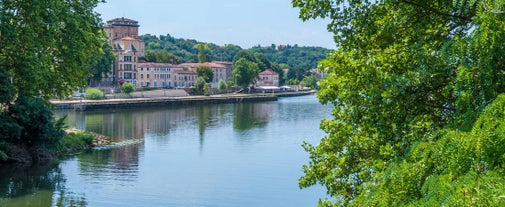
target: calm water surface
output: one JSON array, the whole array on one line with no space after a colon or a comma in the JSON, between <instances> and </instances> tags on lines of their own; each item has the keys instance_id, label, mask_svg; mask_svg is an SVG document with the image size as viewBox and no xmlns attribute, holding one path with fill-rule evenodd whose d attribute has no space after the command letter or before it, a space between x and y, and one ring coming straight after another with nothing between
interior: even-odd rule
<instances>
[{"instance_id":1,"label":"calm water surface","mask_svg":"<svg viewBox=\"0 0 505 207\"><path fill-rule=\"evenodd\" d=\"M0 169L0 206L266 206L316 206L319 198L325 198L325 188L318 186L300 190L296 181L302 175L301 167L308 162L308 155L301 147L302 142L317 143L325 135L319 128L320 120L331 116L331 107L319 105L315 96L301 96L303 97L282 98L275 102L175 107L89 112L58 111L57 116L67 115L68 125L113 137L119 146L99 148L65 158L59 162L50 163L34 166L16 166Z\"/></svg>"}]
</instances>

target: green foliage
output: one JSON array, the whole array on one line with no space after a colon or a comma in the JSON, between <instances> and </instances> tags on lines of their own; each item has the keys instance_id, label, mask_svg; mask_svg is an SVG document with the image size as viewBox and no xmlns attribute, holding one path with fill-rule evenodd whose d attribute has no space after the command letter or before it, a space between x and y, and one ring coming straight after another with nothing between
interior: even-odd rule
<instances>
[{"instance_id":1,"label":"green foliage","mask_svg":"<svg viewBox=\"0 0 505 207\"><path fill-rule=\"evenodd\" d=\"M196 69L197 74L198 72L198 77L202 77L205 81L207 83L208 83L212 82L214 77L214 73L212 68L208 66L198 66Z\"/></svg>"},{"instance_id":2,"label":"green foliage","mask_svg":"<svg viewBox=\"0 0 505 207\"><path fill-rule=\"evenodd\" d=\"M198 50L198 56L197 54L198 60L198 62L201 63L207 62L210 59L207 56L206 52L209 48L207 44L203 43L199 43L195 45L194 48Z\"/></svg>"},{"instance_id":3,"label":"green foliage","mask_svg":"<svg viewBox=\"0 0 505 207\"><path fill-rule=\"evenodd\" d=\"M89 76L89 65L94 54L102 48L105 40L102 35L102 28L98 14L93 11L94 7L98 4L98 0L73 1L69 0L55 1L30 1L2 0L0 8L0 40L2 44L0 51L0 81L5 81L2 76L9 77L13 90L9 88L9 93L16 93L28 96L48 98L55 96L60 97L66 97L79 88L85 86L86 80Z\"/></svg>"},{"instance_id":4,"label":"green foliage","mask_svg":"<svg viewBox=\"0 0 505 207\"><path fill-rule=\"evenodd\" d=\"M299 85L300 83L300 81L299 80L294 78L295 79L288 79L286 82L287 85Z\"/></svg>"},{"instance_id":5,"label":"green foliage","mask_svg":"<svg viewBox=\"0 0 505 207\"><path fill-rule=\"evenodd\" d=\"M219 80L218 85L218 89L220 90L224 90L228 89L228 87L227 83L223 80Z\"/></svg>"},{"instance_id":6,"label":"green foliage","mask_svg":"<svg viewBox=\"0 0 505 207\"><path fill-rule=\"evenodd\" d=\"M146 60L150 62L162 62L171 63L175 61L176 63L185 62L204 62L212 60L221 61L230 61L235 62L241 58L245 58L250 61L258 63L259 67L261 71L270 68L282 75L282 69L289 68L297 70L299 75L295 78L302 80L305 75L307 77L309 69L318 67L318 61L322 60L330 50L319 47L303 47L287 45L264 47L259 46L244 50L240 47L235 45L229 44L222 46L210 43L204 43L189 39L175 38L167 34L166 36L162 35L158 36L148 34L140 36L146 45L146 53L145 51ZM158 53L163 52L171 57L162 59L153 57L154 52ZM274 68L273 63L281 64L278 69ZM285 81L281 79L281 84Z\"/></svg>"},{"instance_id":7,"label":"green foliage","mask_svg":"<svg viewBox=\"0 0 505 207\"><path fill-rule=\"evenodd\" d=\"M210 88L209 84L205 84L203 88L203 95L208 96L210 96L210 91L209 93Z\"/></svg>"},{"instance_id":8,"label":"green foliage","mask_svg":"<svg viewBox=\"0 0 505 207\"><path fill-rule=\"evenodd\" d=\"M241 50L234 56L233 61L233 62L237 62L238 60L243 58L248 61L257 63L255 62L257 61L255 56L248 50Z\"/></svg>"},{"instance_id":9,"label":"green foliage","mask_svg":"<svg viewBox=\"0 0 505 207\"><path fill-rule=\"evenodd\" d=\"M328 194L335 198L335 203L326 200L321 205L392 206L480 206L503 206L500 199L504 185L503 174L504 170L501 164L502 151L493 146L500 147L502 137L501 127L503 107L498 109L502 113L487 113L497 106L489 105L501 93L505 92L505 73L504 32L505 20L501 11L505 8L505 1L474 1L468 4L461 1L368 1L347 4L342 1L316 0L312 1L292 0L293 6L300 8L300 17L305 20L320 17L329 17L332 21L327 29L334 33L338 49L321 62L319 69L330 75L320 81L321 89L318 95L321 102L334 104L333 120L322 120L321 127L328 135L316 146L305 143L304 147L311 155L311 162L303 168L304 174L299 183L302 188L319 183L328 188ZM496 104L503 102L503 97L498 97Z\"/></svg>"},{"instance_id":10,"label":"green foliage","mask_svg":"<svg viewBox=\"0 0 505 207\"><path fill-rule=\"evenodd\" d=\"M169 63L177 64L181 62L181 58L176 56L175 55L164 50L146 50L144 57L147 62Z\"/></svg>"},{"instance_id":11,"label":"green foliage","mask_svg":"<svg viewBox=\"0 0 505 207\"><path fill-rule=\"evenodd\" d=\"M199 50L196 46L198 44L206 44L209 49L205 48L205 56L206 60L231 61L238 51L243 50L240 47L232 44L228 44L223 46L219 46L215 44L211 43L204 43L189 39L177 38L172 37L170 34L157 36L148 34L141 36L141 39L145 41L146 47L146 55L148 51L155 50L165 51L173 55L178 58L177 63L182 62L199 62L198 56Z\"/></svg>"},{"instance_id":12,"label":"green foliage","mask_svg":"<svg viewBox=\"0 0 505 207\"><path fill-rule=\"evenodd\" d=\"M100 90L96 88L87 88L85 92L86 93L86 97L87 99L96 100L100 100L104 98L105 97L104 93Z\"/></svg>"},{"instance_id":13,"label":"green foliage","mask_svg":"<svg viewBox=\"0 0 505 207\"><path fill-rule=\"evenodd\" d=\"M207 84L204 78L199 76L195 82L195 87L194 85L193 93L191 94L196 95L202 95L204 93L205 85L207 85Z\"/></svg>"},{"instance_id":14,"label":"green foliage","mask_svg":"<svg viewBox=\"0 0 505 207\"><path fill-rule=\"evenodd\" d=\"M2 133L0 136L0 142L23 144L29 146L34 146L48 149L54 146L65 134L63 130L64 124L62 119L54 120L51 104L47 101L37 98L28 97L24 96L20 96L9 110L2 113L0 120L0 124ZM1 152L6 148L0 149L0 150Z\"/></svg>"},{"instance_id":15,"label":"green foliage","mask_svg":"<svg viewBox=\"0 0 505 207\"><path fill-rule=\"evenodd\" d=\"M236 84L244 89L249 87L255 80L258 76L260 71L258 66L257 63L253 62L250 61L245 58L239 58L233 65L234 69L232 73L236 81Z\"/></svg>"},{"instance_id":16,"label":"green foliage","mask_svg":"<svg viewBox=\"0 0 505 207\"><path fill-rule=\"evenodd\" d=\"M318 67L318 62L326 57L330 50L325 48L319 47L300 47L296 45L293 46L289 45L278 45L280 46L268 47L262 47L260 46L251 48L250 51L255 54L263 54L272 62L285 65L281 69L287 68L299 70L305 73L310 69Z\"/></svg>"},{"instance_id":17,"label":"green foliage","mask_svg":"<svg viewBox=\"0 0 505 207\"><path fill-rule=\"evenodd\" d=\"M93 140L95 139L94 135L86 133L80 132L76 132L78 133L70 133L60 140L58 147L58 151L63 151L81 149L87 148L93 144Z\"/></svg>"},{"instance_id":18,"label":"green foliage","mask_svg":"<svg viewBox=\"0 0 505 207\"><path fill-rule=\"evenodd\" d=\"M101 50L97 50L97 51L92 59L91 66L90 64L89 70L92 80L93 78L96 82L100 82L103 76L105 76L111 72L111 65L112 63L115 59L115 55L112 51L111 45L110 47L107 42L104 42L102 47Z\"/></svg>"},{"instance_id":19,"label":"green foliage","mask_svg":"<svg viewBox=\"0 0 505 207\"><path fill-rule=\"evenodd\" d=\"M319 90L318 81L318 79L314 76L313 75L311 76L306 77L299 83L302 85L306 87L310 87L310 88L315 90Z\"/></svg>"},{"instance_id":20,"label":"green foliage","mask_svg":"<svg viewBox=\"0 0 505 207\"><path fill-rule=\"evenodd\" d=\"M122 84L121 87L121 92L124 94L129 95L135 90L133 84L129 83L130 82L126 82Z\"/></svg>"}]
</instances>

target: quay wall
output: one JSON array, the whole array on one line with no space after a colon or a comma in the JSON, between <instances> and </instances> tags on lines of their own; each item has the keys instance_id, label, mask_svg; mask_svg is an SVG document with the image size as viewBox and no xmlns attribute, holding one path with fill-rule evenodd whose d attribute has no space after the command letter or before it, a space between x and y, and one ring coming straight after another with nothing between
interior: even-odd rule
<instances>
[{"instance_id":1,"label":"quay wall","mask_svg":"<svg viewBox=\"0 0 505 207\"><path fill-rule=\"evenodd\" d=\"M80 111L95 110L109 109L132 108L142 107L165 106L197 105L200 104L220 104L231 103L254 102L275 101L279 100L277 96L249 95L244 96L213 96L207 97L203 96L193 97L195 96L183 97L172 97L150 98L115 99L98 100L94 101L90 100L78 101L52 101L56 108L57 109L72 109Z\"/></svg>"}]
</instances>

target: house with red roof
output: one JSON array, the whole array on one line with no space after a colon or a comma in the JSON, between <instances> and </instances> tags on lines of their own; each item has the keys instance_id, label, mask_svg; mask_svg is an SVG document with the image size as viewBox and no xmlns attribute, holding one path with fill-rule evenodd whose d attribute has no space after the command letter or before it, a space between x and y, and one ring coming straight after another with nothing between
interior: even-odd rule
<instances>
[{"instance_id":1,"label":"house with red roof","mask_svg":"<svg viewBox=\"0 0 505 207\"><path fill-rule=\"evenodd\" d=\"M279 85L279 74L270 69L266 69L266 70L259 73L259 76L257 81L256 82L255 86L258 87L269 86L273 86L278 87Z\"/></svg>"}]
</instances>

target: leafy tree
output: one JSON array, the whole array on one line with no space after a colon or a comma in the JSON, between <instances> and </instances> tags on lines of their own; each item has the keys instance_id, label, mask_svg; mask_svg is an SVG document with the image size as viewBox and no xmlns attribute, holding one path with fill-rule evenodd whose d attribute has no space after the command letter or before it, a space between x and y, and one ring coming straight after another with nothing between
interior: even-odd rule
<instances>
[{"instance_id":1,"label":"leafy tree","mask_svg":"<svg viewBox=\"0 0 505 207\"><path fill-rule=\"evenodd\" d=\"M180 63L180 58L164 50L147 50L144 55L146 60L146 61L150 62L167 63L172 63L176 64Z\"/></svg>"},{"instance_id":2,"label":"leafy tree","mask_svg":"<svg viewBox=\"0 0 505 207\"><path fill-rule=\"evenodd\" d=\"M4 0L0 2L0 82L2 86L0 90L0 124L2 134L0 138L0 158L4 159L9 155L8 146L15 143L38 149L53 147L63 135L63 122L54 120L51 105L48 100L51 97L66 97L79 88L85 86L88 77L91 60L104 45L103 33L99 17L93 10L99 1L95 0L72 1L68 0L54 1L30 1Z\"/></svg>"},{"instance_id":3,"label":"leafy tree","mask_svg":"<svg viewBox=\"0 0 505 207\"><path fill-rule=\"evenodd\" d=\"M122 93L128 95L129 97L134 90L135 90L133 84L130 83L130 82L126 82L121 85L121 91Z\"/></svg>"},{"instance_id":4,"label":"leafy tree","mask_svg":"<svg viewBox=\"0 0 505 207\"><path fill-rule=\"evenodd\" d=\"M208 61L208 56L207 58L206 52L209 48L210 47L206 44L202 43L199 43L195 45L194 48L198 50L198 61L199 63L203 63Z\"/></svg>"},{"instance_id":5,"label":"leafy tree","mask_svg":"<svg viewBox=\"0 0 505 207\"><path fill-rule=\"evenodd\" d=\"M308 76L304 78L301 82L302 85L308 87L312 88L310 89L318 90L319 88L318 84L318 80L315 76L311 75L313 76Z\"/></svg>"},{"instance_id":6,"label":"leafy tree","mask_svg":"<svg viewBox=\"0 0 505 207\"><path fill-rule=\"evenodd\" d=\"M207 85L207 84L204 78L199 76L195 82L195 86L193 90L193 94L196 95L202 95L204 93L205 85Z\"/></svg>"},{"instance_id":7,"label":"leafy tree","mask_svg":"<svg viewBox=\"0 0 505 207\"><path fill-rule=\"evenodd\" d=\"M91 57L100 51L105 41L102 37L102 29L99 18L93 10L99 0L87 0L77 2L66 0L49 3L45 1L33 1L29 3L23 1L5 0L0 3L0 40L3 44L0 48L0 62L3 74L8 75L12 78L12 84L16 93L34 97L39 96L47 98L54 96L65 97L80 87L85 86L89 71L89 66L91 62ZM59 12L50 12L55 10Z\"/></svg>"},{"instance_id":8,"label":"leafy tree","mask_svg":"<svg viewBox=\"0 0 505 207\"><path fill-rule=\"evenodd\" d=\"M90 74L92 79L97 83L101 81L103 76L105 75L105 76L111 72L111 65L114 60L115 60L115 56L113 52L112 53L112 48L106 43L108 42L104 42L102 48L95 56L92 60L91 66L89 68Z\"/></svg>"},{"instance_id":9,"label":"leafy tree","mask_svg":"<svg viewBox=\"0 0 505 207\"><path fill-rule=\"evenodd\" d=\"M218 85L218 89L221 90L225 90L229 87L228 86L225 81L221 79L220 81L219 79Z\"/></svg>"},{"instance_id":10,"label":"leafy tree","mask_svg":"<svg viewBox=\"0 0 505 207\"><path fill-rule=\"evenodd\" d=\"M198 66L196 69L197 74L198 72L198 77L203 77L206 83L208 83L212 82L214 77L214 73L212 68L208 66Z\"/></svg>"},{"instance_id":11,"label":"leafy tree","mask_svg":"<svg viewBox=\"0 0 505 207\"><path fill-rule=\"evenodd\" d=\"M245 58L239 58L233 65L234 69L232 73L236 81L236 84L244 89L249 87L255 80L258 76L260 71L258 66L257 63L253 62L250 61Z\"/></svg>"},{"instance_id":12,"label":"leafy tree","mask_svg":"<svg viewBox=\"0 0 505 207\"><path fill-rule=\"evenodd\" d=\"M270 62L266 55L261 53L256 53L255 55L256 61L258 64L260 70L263 71L267 69L271 69L272 67Z\"/></svg>"},{"instance_id":13,"label":"leafy tree","mask_svg":"<svg viewBox=\"0 0 505 207\"><path fill-rule=\"evenodd\" d=\"M305 20L318 17L329 17L332 21L328 28L334 33L338 49L330 54L320 65L329 76L321 82L319 98L322 103L332 103L335 107L332 120L323 120L320 127L329 134L316 146L304 143L304 147L311 155L311 162L303 168L305 175L299 180L300 187L306 187L320 182L335 199L322 201L319 205L384 206L431 206L435 205L458 206L495 206L504 205L501 198L505 184L502 161L504 152L501 147L503 138L501 126L505 101L502 94L505 90L505 75L502 71L505 66L505 48L502 43L505 39L503 13L504 1L427 1L397 1L391 0L350 3L343 1L318 0L312 1L292 0L293 6L300 8L300 17Z\"/></svg>"},{"instance_id":14,"label":"leafy tree","mask_svg":"<svg viewBox=\"0 0 505 207\"><path fill-rule=\"evenodd\" d=\"M243 58L248 61L256 63L256 58L250 51L246 50L242 50L238 52L233 59L233 61L234 63L238 61L239 59Z\"/></svg>"}]
</instances>

